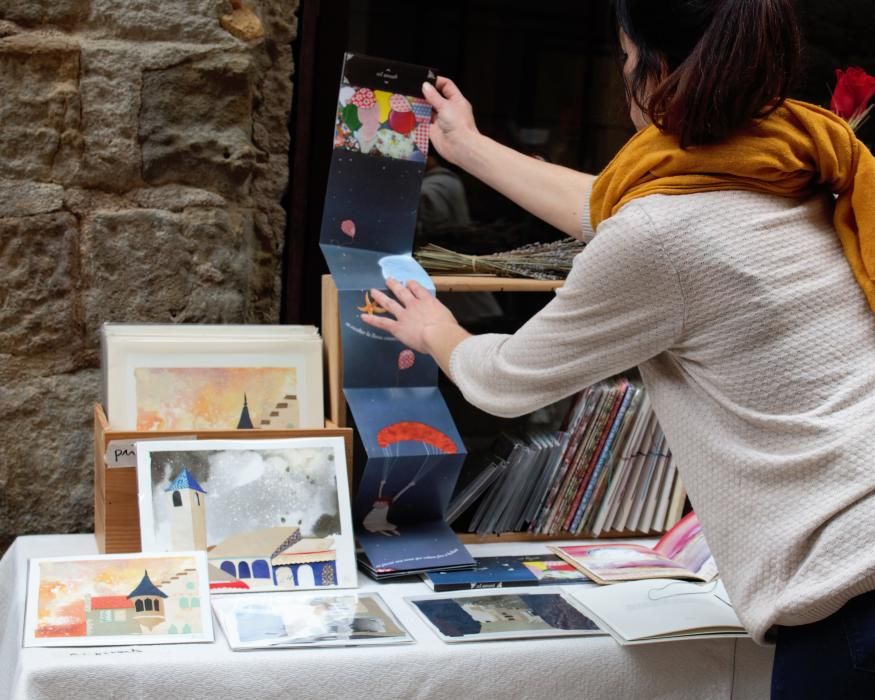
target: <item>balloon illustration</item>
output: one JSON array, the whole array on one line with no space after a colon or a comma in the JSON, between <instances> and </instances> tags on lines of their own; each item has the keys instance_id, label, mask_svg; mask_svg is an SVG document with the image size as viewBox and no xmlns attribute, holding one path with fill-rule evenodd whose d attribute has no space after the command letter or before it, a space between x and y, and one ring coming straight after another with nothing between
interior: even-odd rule
<instances>
[{"instance_id":1,"label":"balloon illustration","mask_svg":"<svg viewBox=\"0 0 875 700\"><path fill-rule=\"evenodd\" d=\"M400 370L406 370L412 367L415 362L415 355L411 349L404 349L399 354L397 362L397 365Z\"/></svg>"},{"instance_id":2,"label":"balloon illustration","mask_svg":"<svg viewBox=\"0 0 875 700\"><path fill-rule=\"evenodd\" d=\"M354 238L356 233L356 227L355 222L349 219L347 219L342 221L340 227L342 232L350 238Z\"/></svg>"}]
</instances>

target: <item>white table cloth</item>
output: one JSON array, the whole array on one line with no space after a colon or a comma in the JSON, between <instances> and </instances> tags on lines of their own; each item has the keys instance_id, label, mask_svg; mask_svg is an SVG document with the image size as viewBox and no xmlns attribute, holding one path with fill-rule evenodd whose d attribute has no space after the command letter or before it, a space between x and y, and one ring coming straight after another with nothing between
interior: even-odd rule
<instances>
[{"instance_id":1,"label":"white table cloth","mask_svg":"<svg viewBox=\"0 0 875 700\"><path fill-rule=\"evenodd\" d=\"M93 535L56 535L19 537L0 562L0 700L178 700L198 698L245 700L351 698L460 700L466 698L598 699L623 700L667 698L756 700L768 698L773 649L759 646L746 639L701 640L621 647L608 636L446 644L435 637L402 598L429 592L424 583L378 584L361 575L360 587L379 592L417 640L413 645L269 650L231 652L218 624L213 644L59 648L21 648L28 557L83 555L97 552ZM543 544L504 543L469 547L475 556L544 552Z\"/></svg>"}]
</instances>

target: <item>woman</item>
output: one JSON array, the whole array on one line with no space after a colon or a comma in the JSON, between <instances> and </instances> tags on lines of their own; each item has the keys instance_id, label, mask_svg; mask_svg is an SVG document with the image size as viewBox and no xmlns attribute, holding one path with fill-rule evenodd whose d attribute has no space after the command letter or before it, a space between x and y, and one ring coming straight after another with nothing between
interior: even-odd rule
<instances>
[{"instance_id":1,"label":"woman","mask_svg":"<svg viewBox=\"0 0 875 700\"><path fill-rule=\"evenodd\" d=\"M738 614L756 640L777 639L772 697L875 697L875 429L875 160L841 120L815 106L784 99L798 63L799 41L791 0L618 0L616 8L632 117L639 131L597 179L517 154L479 134L468 103L449 79L423 90L436 112L432 143L443 156L568 234L592 239L553 301L514 335L468 335L441 304L416 285L389 284L396 300L374 291L373 295L395 318L364 317L418 351L431 353L472 404L500 415L520 415L637 364Z\"/></svg>"}]
</instances>

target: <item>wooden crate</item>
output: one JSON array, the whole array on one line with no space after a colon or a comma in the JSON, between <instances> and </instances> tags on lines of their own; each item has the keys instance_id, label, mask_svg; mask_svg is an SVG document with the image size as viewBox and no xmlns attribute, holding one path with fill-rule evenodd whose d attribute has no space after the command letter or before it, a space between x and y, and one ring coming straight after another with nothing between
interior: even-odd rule
<instances>
[{"instance_id":1,"label":"wooden crate","mask_svg":"<svg viewBox=\"0 0 875 700\"><path fill-rule=\"evenodd\" d=\"M141 551L136 467L108 467L105 457L108 445L114 441L128 442L140 439L147 439L195 437L199 439L260 439L310 437L344 437L348 474L351 480L352 470L352 428L339 427L328 420L325 428L288 430L213 430L146 432L113 430L109 425L102 406L94 405L94 506L95 532L100 553L128 553Z\"/></svg>"}]
</instances>

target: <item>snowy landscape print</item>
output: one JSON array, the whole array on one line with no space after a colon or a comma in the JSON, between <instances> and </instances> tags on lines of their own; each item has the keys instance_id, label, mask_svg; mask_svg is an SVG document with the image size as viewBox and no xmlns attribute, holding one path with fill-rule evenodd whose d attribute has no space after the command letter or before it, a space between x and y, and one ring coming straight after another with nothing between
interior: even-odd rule
<instances>
[{"instance_id":1,"label":"snowy landscape print","mask_svg":"<svg viewBox=\"0 0 875 700\"><path fill-rule=\"evenodd\" d=\"M160 441L138 444L138 475L141 498L141 528L144 551L206 550L211 593L224 593L354 586L356 579L343 438L300 438L279 440L225 441Z\"/></svg>"}]
</instances>

